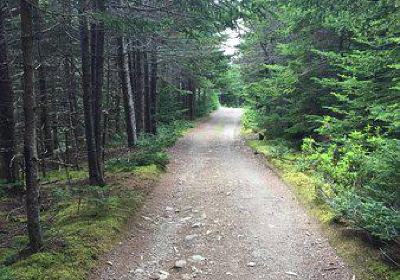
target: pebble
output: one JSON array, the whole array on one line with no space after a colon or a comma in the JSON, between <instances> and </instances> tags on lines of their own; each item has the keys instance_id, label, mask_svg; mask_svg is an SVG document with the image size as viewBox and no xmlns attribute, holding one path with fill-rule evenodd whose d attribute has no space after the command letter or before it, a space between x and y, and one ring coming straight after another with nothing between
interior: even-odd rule
<instances>
[{"instance_id":1,"label":"pebble","mask_svg":"<svg viewBox=\"0 0 400 280\"><path fill-rule=\"evenodd\" d=\"M194 255L190 257L189 260L193 262L201 262L206 260L206 258L200 255Z\"/></svg>"},{"instance_id":2,"label":"pebble","mask_svg":"<svg viewBox=\"0 0 400 280\"><path fill-rule=\"evenodd\" d=\"M193 218L189 216L189 217L182 218L180 221L181 223L185 223L189 220Z\"/></svg>"},{"instance_id":3,"label":"pebble","mask_svg":"<svg viewBox=\"0 0 400 280\"><path fill-rule=\"evenodd\" d=\"M194 235L189 235L185 236L185 240L187 241L191 241L199 236L196 234L192 234Z\"/></svg>"},{"instance_id":4,"label":"pebble","mask_svg":"<svg viewBox=\"0 0 400 280\"><path fill-rule=\"evenodd\" d=\"M286 271L285 274L288 275L293 276L297 276L298 274L294 272L290 271Z\"/></svg>"},{"instance_id":5,"label":"pebble","mask_svg":"<svg viewBox=\"0 0 400 280\"><path fill-rule=\"evenodd\" d=\"M130 273L133 273L137 275L138 274L143 274L144 272L144 270L140 268L135 269L137 270L131 270Z\"/></svg>"},{"instance_id":6,"label":"pebble","mask_svg":"<svg viewBox=\"0 0 400 280\"><path fill-rule=\"evenodd\" d=\"M201 227L201 223L199 222L195 222L197 223L192 224L192 228L200 228Z\"/></svg>"},{"instance_id":7,"label":"pebble","mask_svg":"<svg viewBox=\"0 0 400 280\"><path fill-rule=\"evenodd\" d=\"M174 269L175 268L176 268L180 269L185 268L187 264L186 260L179 260L175 261Z\"/></svg>"},{"instance_id":8,"label":"pebble","mask_svg":"<svg viewBox=\"0 0 400 280\"><path fill-rule=\"evenodd\" d=\"M158 279L163 280L164 280L168 279L169 273L165 271L161 270L159 272L160 278Z\"/></svg>"},{"instance_id":9,"label":"pebble","mask_svg":"<svg viewBox=\"0 0 400 280\"><path fill-rule=\"evenodd\" d=\"M256 263L254 262L251 262L247 263L247 266L250 267L255 267L256 265Z\"/></svg>"}]
</instances>

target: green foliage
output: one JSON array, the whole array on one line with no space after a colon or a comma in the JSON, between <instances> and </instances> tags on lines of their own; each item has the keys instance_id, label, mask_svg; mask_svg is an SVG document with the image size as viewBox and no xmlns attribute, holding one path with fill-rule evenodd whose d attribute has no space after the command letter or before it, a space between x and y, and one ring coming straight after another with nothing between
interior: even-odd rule
<instances>
[{"instance_id":1,"label":"green foliage","mask_svg":"<svg viewBox=\"0 0 400 280\"><path fill-rule=\"evenodd\" d=\"M234 107L240 107L243 105L244 99L242 95L243 93L243 84L241 80L240 67L234 64L230 66L218 80L218 86L222 89L220 95L220 99L223 106Z\"/></svg>"},{"instance_id":2,"label":"green foliage","mask_svg":"<svg viewBox=\"0 0 400 280\"><path fill-rule=\"evenodd\" d=\"M241 4L245 12L245 25L249 30L241 47L242 55L238 62L244 89L242 93L249 109L244 118L244 125L268 139L284 138L302 147L303 155L299 161L300 170L313 172L318 181L315 194L330 206L337 216L345 219L349 227L360 229L385 242L399 242L400 220L400 179L398 171L400 167L400 142L399 71L398 62L400 58L398 34L399 27L399 10L397 1L360 1L338 0L333 6L331 1L287 1L256 1Z\"/></svg>"},{"instance_id":3,"label":"green foliage","mask_svg":"<svg viewBox=\"0 0 400 280\"><path fill-rule=\"evenodd\" d=\"M174 144L180 136L194 126L193 122L182 120L178 120L169 123L160 125L156 135L148 134L141 134L138 141L137 149L133 152L107 160L106 165L106 169L111 172L133 172L137 167L155 165L163 170L169 162L169 158L164 149Z\"/></svg>"},{"instance_id":4,"label":"green foliage","mask_svg":"<svg viewBox=\"0 0 400 280\"><path fill-rule=\"evenodd\" d=\"M51 218L51 227L45 230L45 251L29 256L24 256L19 253L27 246L28 241L26 236L18 236L14 238L13 243L5 252L0 254L0 280L11 280L15 279L22 280L58 280L62 279L69 280L81 280L86 279L88 270L94 265L94 261L111 246L112 242L123 229L129 216L141 203L143 196L140 192L128 190L123 186L105 187L79 186L57 193L58 199L49 211L54 213ZM4 261L10 264L4 265Z\"/></svg>"},{"instance_id":5,"label":"green foliage","mask_svg":"<svg viewBox=\"0 0 400 280\"><path fill-rule=\"evenodd\" d=\"M165 168L169 161L168 155L164 152L156 152L156 153L145 151L139 151L141 152L130 153L130 154L108 160L106 163L106 169L111 172L133 172L137 166L145 166L153 164L161 168Z\"/></svg>"},{"instance_id":6,"label":"green foliage","mask_svg":"<svg viewBox=\"0 0 400 280\"><path fill-rule=\"evenodd\" d=\"M324 181L329 183L330 189L330 195L323 194L331 206L339 215L348 219L350 226L368 231L374 236L384 240L394 240L399 237L400 223L400 217L398 209L398 203L400 196L398 189L400 182L397 170L400 164L400 157L398 151L400 147L400 140L388 139L383 135L372 134L367 131L361 132L354 131L342 139L335 138L329 143L320 143L310 138L305 140L303 145L304 157L304 164L318 172L322 177Z\"/></svg>"},{"instance_id":7,"label":"green foliage","mask_svg":"<svg viewBox=\"0 0 400 280\"><path fill-rule=\"evenodd\" d=\"M46 248L41 252L31 256L24 256L21 252L27 247L28 241L25 235L14 237L12 244L0 253L0 280L81 280L86 279L91 267L95 265L96 261L112 244L114 239L120 235L128 219L141 203L144 196L141 192L129 189L125 185L115 184L111 186L75 186L63 187L62 185L52 186L48 196L51 206L42 214ZM153 180L170 160L164 149L175 143L179 137L195 125L191 121L177 120L159 126L157 135L140 135L138 146L134 152L112 158L106 162L107 172L132 172L143 180ZM56 172L47 172L46 180L50 182L55 180L63 182L69 178L77 180L82 178L84 171Z\"/></svg>"},{"instance_id":8,"label":"green foliage","mask_svg":"<svg viewBox=\"0 0 400 280\"><path fill-rule=\"evenodd\" d=\"M397 280L400 275L399 271L388 264L382 263L379 249L366 246L358 239L351 235L342 234L342 226L333 226L333 222L337 221L338 208L332 208L329 204L321 203L318 190L328 191L331 185L327 184L322 185L320 174L304 168L304 153L300 151L293 149L293 143L280 139L263 141L257 140L247 140L248 145L257 151L265 155L268 161L281 177L290 184L300 201L322 224L322 228L325 235L329 236L330 242L354 271L355 274L361 279L374 279ZM367 231L374 230L378 224L384 228L388 228L387 224L394 224L389 215L374 213L376 207L365 209L360 208L366 206L367 208L372 204L366 204L361 206L359 205L345 209L354 212L361 212L365 221L360 221L364 226L366 220L373 219L377 216L381 217L375 222L366 222L375 227ZM245 135L246 139L251 134L251 130L246 130ZM354 199L350 193L348 197L354 205ZM343 207L350 203L342 203ZM361 204L365 202L362 197ZM357 213L357 217L361 214Z\"/></svg>"},{"instance_id":9,"label":"green foliage","mask_svg":"<svg viewBox=\"0 0 400 280\"><path fill-rule=\"evenodd\" d=\"M23 191L24 185L22 182L18 181L14 183L10 183L4 180L0 180L0 197L3 197L11 193L18 193L22 191Z\"/></svg>"}]
</instances>

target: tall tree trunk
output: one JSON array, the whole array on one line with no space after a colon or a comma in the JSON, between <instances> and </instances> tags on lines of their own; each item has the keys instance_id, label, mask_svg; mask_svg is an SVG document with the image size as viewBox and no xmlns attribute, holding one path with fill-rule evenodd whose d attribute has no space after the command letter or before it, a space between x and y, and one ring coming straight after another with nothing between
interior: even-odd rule
<instances>
[{"instance_id":1,"label":"tall tree trunk","mask_svg":"<svg viewBox=\"0 0 400 280\"><path fill-rule=\"evenodd\" d=\"M123 99L125 114L126 125L128 140L128 147L134 147L137 142L136 124L135 113L135 108L131 85L130 83L129 68L127 48L125 39L122 37L118 37L118 59L119 69Z\"/></svg>"},{"instance_id":2,"label":"tall tree trunk","mask_svg":"<svg viewBox=\"0 0 400 280\"><path fill-rule=\"evenodd\" d=\"M152 51L151 54L151 67L150 88L150 106L149 110L150 118L150 129L149 133L156 134L157 128L157 120L156 116L157 110L157 55L156 51Z\"/></svg>"},{"instance_id":3,"label":"tall tree trunk","mask_svg":"<svg viewBox=\"0 0 400 280\"><path fill-rule=\"evenodd\" d=\"M121 97L120 93L119 88L116 90L115 103L115 124L115 133L119 135L122 133L121 124L121 107L120 105L121 101Z\"/></svg>"},{"instance_id":4,"label":"tall tree trunk","mask_svg":"<svg viewBox=\"0 0 400 280\"><path fill-rule=\"evenodd\" d=\"M188 96L188 112L189 120L194 120L195 118L195 89L193 80L190 78L189 77L188 86L189 93Z\"/></svg>"},{"instance_id":5,"label":"tall tree trunk","mask_svg":"<svg viewBox=\"0 0 400 280\"><path fill-rule=\"evenodd\" d=\"M143 51L143 83L144 87L143 88L144 100L145 130L146 134L151 132L151 124L150 103L150 81L149 66L148 55L147 51Z\"/></svg>"},{"instance_id":6,"label":"tall tree trunk","mask_svg":"<svg viewBox=\"0 0 400 280\"><path fill-rule=\"evenodd\" d=\"M139 117L136 122L141 124L141 132L146 132L146 124L145 103L145 95L143 89L143 75L142 58L142 54L139 48L135 48L133 54L134 54L135 66L136 75L135 76L135 91L136 89L135 95L137 98L136 102L138 103L137 107L139 108L140 113L138 112ZM137 45L138 46L139 45L139 41L138 40Z\"/></svg>"},{"instance_id":7,"label":"tall tree trunk","mask_svg":"<svg viewBox=\"0 0 400 280\"><path fill-rule=\"evenodd\" d=\"M136 48L137 42L134 46L131 42L131 46L129 50L130 64L130 74L132 90L135 98L135 105L136 125L138 133L144 132L144 98L142 89L142 85L141 78L142 80L141 67L141 58L139 50Z\"/></svg>"},{"instance_id":8,"label":"tall tree trunk","mask_svg":"<svg viewBox=\"0 0 400 280\"><path fill-rule=\"evenodd\" d=\"M92 60L91 58L92 86L91 88L92 92L92 110L94 125L94 135L96 150L96 160L99 185L103 185L105 184L104 180L103 157L102 124L101 126L102 114L103 84L104 68L104 46L105 42L104 29L104 23L100 20L91 24L91 52ZM105 12L105 0L92 1L92 7L95 12Z\"/></svg>"},{"instance_id":9,"label":"tall tree trunk","mask_svg":"<svg viewBox=\"0 0 400 280\"><path fill-rule=\"evenodd\" d=\"M79 120L78 109L78 104L76 92L77 89L75 76L74 71L74 63L72 41L69 36L64 36L66 37L65 41L64 54L64 77L65 83L64 87L68 97L69 116L68 120L70 125L72 129L74 154L74 163L77 168L79 168L79 164L80 144L79 138L80 132L78 118ZM63 1L63 9L65 14L71 14L71 0L67 1ZM65 35L70 30L71 20L69 17L66 17L64 21L64 27Z\"/></svg>"},{"instance_id":10,"label":"tall tree trunk","mask_svg":"<svg viewBox=\"0 0 400 280\"><path fill-rule=\"evenodd\" d=\"M14 116L13 93L13 89L8 67L7 44L5 34L5 25L6 6L2 4L0 7L0 180L4 180L9 183L14 183L17 179L17 171L15 161L15 123Z\"/></svg>"},{"instance_id":11,"label":"tall tree trunk","mask_svg":"<svg viewBox=\"0 0 400 280\"><path fill-rule=\"evenodd\" d=\"M36 140L36 123L35 102L33 78L33 40L32 15L33 9L32 2L27 0L21 0L20 4L21 22L21 45L23 65L24 88L23 95L25 122L24 145L24 149L26 180L26 196L27 218L27 225L30 243L30 246L33 252L37 252L41 249L43 244L41 231L39 221L40 220L39 207L38 176L38 160Z\"/></svg>"},{"instance_id":12,"label":"tall tree trunk","mask_svg":"<svg viewBox=\"0 0 400 280\"><path fill-rule=\"evenodd\" d=\"M102 137L103 143L103 147L105 147L107 142L109 138L109 126L111 109L110 102L111 104L111 93L110 89L111 77L111 61L110 59L111 53L108 53L107 58L107 71L106 78L107 76L106 83L106 91L105 110L103 122L103 139ZM103 151L103 158L105 156Z\"/></svg>"},{"instance_id":13,"label":"tall tree trunk","mask_svg":"<svg viewBox=\"0 0 400 280\"><path fill-rule=\"evenodd\" d=\"M35 3L34 12L34 21L33 19L34 32L36 36L36 49L37 55L36 60L39 66L38 69L38 78L39 100L40 104L39 105L40 110L39 115L39 125L41 129L43 134L44 146L45 150L42 156L47 157L52 156L53 152L53 145L52 130L50 116L48 110L49 101L47 97L46 74L46 67L43 60L42 53L42 28L41 30L42 20L40 11L37 5L38 1L36 0L32 2Z\"/></svg>"},{"instance_id":14,"label":"tall tree trunk","mask_svg":"<svg viewBox=\"0 0 400 280\"><path fill-rule=\"evenodd\" d=\"M81 49L82 71L83 104L84 106L85 132L88 162L90 185L100 185L104 183L102 176L98 173L97 154L95 141L94 118L92 111L91 69L90 60L90 50L89 33L87 16L85 16L87 4L87 0L80 0L79 11L81 15L80 20L80 41Z\"/></svg>"}]
</instances>

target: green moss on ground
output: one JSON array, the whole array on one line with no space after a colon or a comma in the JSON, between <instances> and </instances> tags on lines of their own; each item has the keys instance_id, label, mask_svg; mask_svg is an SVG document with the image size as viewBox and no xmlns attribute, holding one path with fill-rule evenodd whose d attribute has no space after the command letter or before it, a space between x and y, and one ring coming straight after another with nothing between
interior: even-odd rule
<instances>
[{"instance_id":1,"label":"green moss on ground","mask_svg":"<svg viewBox=\"0 0 400 280\"><path fill-rule=\"evenodd\" d=\"M85 279L91 268L96 264L96 260L114 244L114 240L123 232L128 219L136 209L140 206L143 196L140 192L132 191L119 191L106 198L96 198L97 191L93 191L92 195L79 198L65 199L62 205L57 205L56 213L52 220L51 227L45 230L45 249L41 252L17 261L21 257L20 252L27 246L28 241L25 235L15 237L12 244L0 254L0 279L37 280L45 279L52 280L76 280ZM3 263L14 263L8 266Z\"/></svg>"},{"instance_id":2,"label":"green moss on ground","mask_svg":"<svg viewBox=\"0 0 400 280\"><path fill-rule=\"evenodd\" d=\"M349 234L344 225L335 223L336 219L335 213L324 203L319 200L316 194L317 178L307 172L302 172L297 160L301 158L301 153L291 148L282 141L272 140L260 141L262 140L251 140L252 132L244 129L243 133L249 146L266 157L268 165L292 188L298 198L309 212L320 221L322 230L329 239L331 246L335 248L339 255L346 261L357 276L357 279L374 280L396 280L400 279L400 272L383 262L380 257L380 251L366 243L362 241L360 237L354 234Z\"/></svg>"},{"instance_id":3,"label":"green moss on ground","mask_svg":"<svg viewBox=\"0 0 400 280\"><path fill-rule=\"evenodd\" d=\"M28 240L24 231L20 231L5 248L1 248L0 255L0 280L81 280L86 279L90 272L96 265L99 257L110 249L124 232L129 219L140 206L146 195L131 185L152 184L157 180L169 161L165 149L175 143L180 136L187 133L194 126L194 122L182 121L177 121L172 124L161 126L157 136L147 135L141 137L138 148L133 152L118 156L108 160L106 164L107 176L111 177L112 185L101 187L66 185L67 181L78 182L87 178L87 171L54 171L48 172L41 182L57 182L57 184L47 184L41 191L48 200L48 204L42 212L42 224L44 231L45 247L42 252L24 257L23 251L27 248ZM21 213L15 216L13 222L5 221L6 212L0 209L0 225L7 225L16 230L25 220L25 215ZM10 198L0 197L0 202L5 202ZM0 237L5 237L4 233Z\"/></svg>"},{"instance_id":4,"label":"green moss on ground","mask_svg":"<svg viewBox=\"0 0 400 280\"><path fill-rule=\"evenodd\" d=\"M45 176L41 173L40 180L42 183L61 182L71 180L81 180L87 178L87 171L82 169L83 170L72 170L68 171L64 169L60 169L62 170L53 170L46 173Z\"/></svg>"}]
</instances>

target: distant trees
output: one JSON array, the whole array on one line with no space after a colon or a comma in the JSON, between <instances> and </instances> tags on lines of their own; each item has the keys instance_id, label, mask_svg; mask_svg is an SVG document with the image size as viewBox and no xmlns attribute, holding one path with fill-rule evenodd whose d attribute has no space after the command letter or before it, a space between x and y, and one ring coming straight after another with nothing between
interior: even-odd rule
<instances>
[{"instance_id":1,"label":"distant trees","mask_svg":"<svg viewBox=\"0 0 400 280\"><path fill-rule=\"evenodd\" d=\"M218 74L204 71L211 65L216 69L227 62L218 47L223 37L217 33L225 29L232 9L224 0L214 4L207 1L175 1L174 6L168 1L140 1L120 0L36 1L21 0L17 1L1 1L0 9L0 193L16 194L11 187L25 185L18 193L26 200L30 245L33 252L40 250L43 245L39 219L41 207L39 193L40 179L50 171L62 168L88 169L90 185L103 186L107 183L104 168L104 161L110 149L121 145L120 138L126 142L125 146L134 149L143 133L157 134L157 124L183 118L195 119L194 107L199 107L198 114L206 112L212 107L211 98L215 99L215 86L212 81ZM204 99L195 98L196 92L183 85L189 79L204 91ZM194 96L190 104L183 100L190 95Z\"/></svg>"},{"instance_id":2,"label":"distant trees","mask_svg":"<svg viewBox=\"0 0 400 280\"><path fill-rule=\"evenodd\" d=\"M137 131L136 124L137 126L135 111L135 103L131 84L130 71L128 59L128 43L124 37L118 37L118 59L120 71L120 76L124 107L126 122L127 133L128 141L128 146L132 148L136 145L137 141Z\"/></svg>"},{"instance_id":3,"label":"distant trees","mask_svg":"<svg viewBox=\"0 0 400 280\"><path fill-rule=\"evenodd\" d=\"M9 183L15 183L17 179L15 144L15 131L14 108L14 94L12 86L12 82L9 69L8 49L6 36L5 23L6 15L7 13L6 6L3 2L0 7L0 93L1 91L0 98L0 180L4 180Z\"/></svg>"}]
</instances>

